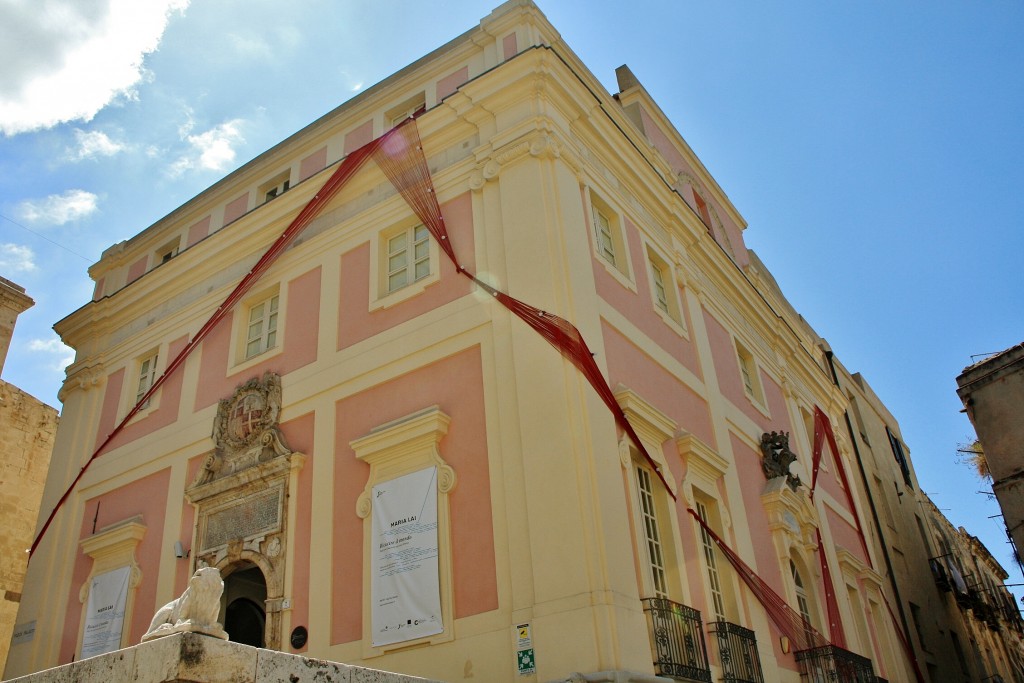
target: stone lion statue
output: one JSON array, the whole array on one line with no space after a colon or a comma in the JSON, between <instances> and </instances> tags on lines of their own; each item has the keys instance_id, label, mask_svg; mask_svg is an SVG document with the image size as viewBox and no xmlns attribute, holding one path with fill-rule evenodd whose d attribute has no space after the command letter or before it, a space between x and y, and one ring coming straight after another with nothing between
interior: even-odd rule
<instances>
[{"instance_id":1,"label":"stone lion statue","mask_svg":"<svg viewBox=\"0 0 1024 683\"><path fill-rule=\"evenodd\" d=\"M220 598L224 588L224 584L218 569L214 567L202 567L195 572L189 581L188 586L181 596L159 609L155 615L147 632L142 638L142 642L179 632L196 632L224 639L229 637L217 620L220 609Z\"/></svg>"}]
</instances>

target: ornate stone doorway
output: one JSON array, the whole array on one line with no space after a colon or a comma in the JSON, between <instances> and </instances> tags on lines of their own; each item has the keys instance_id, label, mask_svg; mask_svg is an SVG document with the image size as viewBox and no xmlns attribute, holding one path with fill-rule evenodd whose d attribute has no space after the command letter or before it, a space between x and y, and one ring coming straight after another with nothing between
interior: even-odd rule
<instances>
[{"instance_id":1,"label":"ornate stone doorway","mask_svg":"<svg viewBox=\"0 0 1024 683\"><path fill-rule=\"evenodd\" d=\"M228 634L230 641L262 648L266 646L266 609L267 587L266 581L259 567L247 562L242 562L229 569L230 573L224 577L224 588L220 620Z\"/></svg>"},{"instance_id":2,"label":"ornate stone doorway","mask_svg":"<svg viewBox=\"0 0 1024 683\"><path fill-rule=\"evenodd\" d=\"M238 620L235 632L254 632L252 625L265 618L261 646L270 649L281 649L286 585L285 567L289 541L294 532L294 490L305 456L289 449L278 426L281 405L281 379L270 371L261 378L253 378L238 387L231 398L221 400L213 429L214 446L185 495L196 509L195 554L197 567L212 566L220 569L226 583L222 617L227 631L227 619ZM230 610L236 600L245 600Z\"/></svg>"}]
</instances>

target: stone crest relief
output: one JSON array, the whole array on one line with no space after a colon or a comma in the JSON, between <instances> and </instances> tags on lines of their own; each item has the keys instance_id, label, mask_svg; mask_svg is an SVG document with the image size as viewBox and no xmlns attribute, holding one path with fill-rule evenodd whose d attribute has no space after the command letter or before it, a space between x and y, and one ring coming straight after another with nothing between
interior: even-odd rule
<instances>
[{"instance_id":1,"label":"stone crest relief","mask_svg":"<svg viewBox=\"0 0 1024 683\"><path fill-rule=\"evenodd\" d=\"M262 378L253 378L237 388L232 398L220 400L213 430L214 450L208 455L197 483L204 483L232 474L291 452L287 446L278 426L281 404L281 379L276 373L266 372Z\"/></svg>"},{"instance_id":2,"label":"stone crest relief","mask_svg":"<svg viewBox=\"0 0 1024 683\"><path fill-rule=\"evenodd\" d=\"M764 432L761 437L762 467L766 479L771 480L777 477L785 477L787 485L794 491L801 485L799 477L790 473L790 466L798 457L789 449L789 434L785 432L773 432Z\"/></svg>"}]
</instances>

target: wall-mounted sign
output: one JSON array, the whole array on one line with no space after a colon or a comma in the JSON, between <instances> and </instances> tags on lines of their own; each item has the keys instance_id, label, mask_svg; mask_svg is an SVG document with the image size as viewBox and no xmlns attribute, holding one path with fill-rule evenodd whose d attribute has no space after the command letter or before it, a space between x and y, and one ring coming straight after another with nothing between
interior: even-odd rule
<instances>
[{"instance_id":1,"label":"wall-mounted sign","mask_svg":"<svg viewBox=\"0 0 1024 683\"><path fill-rule=\"evenodd\" d=\"M373 645L379 646L402 642L440 633L443 629L440 601L437 520L437 467L431 467L374 486L372 492L372 564L371 585Z\"/></svg>"}]
</instances>

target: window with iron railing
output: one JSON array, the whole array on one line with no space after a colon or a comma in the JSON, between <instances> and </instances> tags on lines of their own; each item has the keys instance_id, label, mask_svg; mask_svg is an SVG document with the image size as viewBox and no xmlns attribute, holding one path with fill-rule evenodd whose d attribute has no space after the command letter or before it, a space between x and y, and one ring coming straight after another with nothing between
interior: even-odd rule
<instances>
[{"instance_id":1,"label":"window with iron railing","mask_svg":"<svg viewBox=\"0 0 1024 683\"><path fill-rule=\"evenodd\" d=\"M642 604L647 618L652 647L654 669L657 675L670 677L679 680L711 683L711 677L700 613L694 608L662 598L644 598Z\"/></svg>"}]
</instances>

